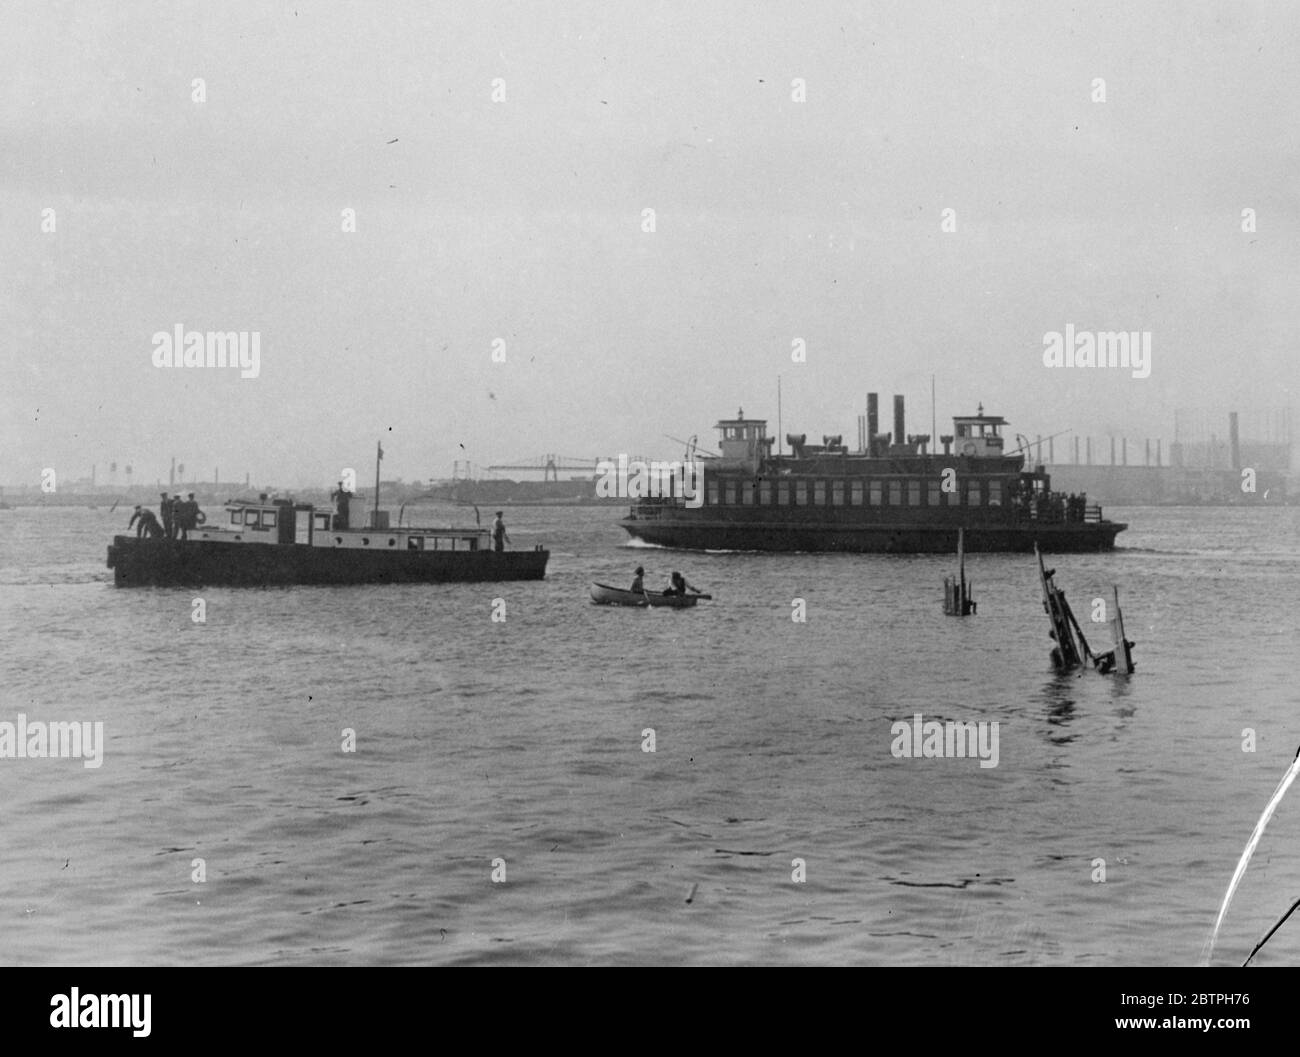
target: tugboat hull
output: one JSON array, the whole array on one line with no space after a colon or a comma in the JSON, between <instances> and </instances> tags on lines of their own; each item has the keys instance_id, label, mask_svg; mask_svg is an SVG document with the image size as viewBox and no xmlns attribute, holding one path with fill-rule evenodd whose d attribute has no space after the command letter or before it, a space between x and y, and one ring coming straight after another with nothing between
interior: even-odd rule
<instances>
[{"instance_id":1,"label":"tugboat hull","mask_svg":"<svg viewBox=\"0 0 1300 1057\"><path fill-rule=\"evenodd\" d=\"M494 551L488 550L376 551L296 545L268 545L206 540L179 541L116 536L108 549L108 567L113 569L115 586L207 586L334 585L380 583L433 583L543 580L550 551Z\"/></svg>"},{"instance_id":2,"label":"tugboat hull","mask_svg":"<svg viewBox=\"0 0 1300 1057\"><path fill-rule=\"evenodd\" d=\"M660 546L677 549L794 552L893 553L951 553L957 548L959 528L930 525L887 525L863 526L758 522L748 524L722 521L675 521L669 518L640 519L630 516L619 523L634 538ZM965 527L964 547L967 552L1033 552L1035 540L1045 553L1071 553L1113 550L1116 535L1127 527L1123 522L1092 523Z\"/></svg>"}]
</instances>

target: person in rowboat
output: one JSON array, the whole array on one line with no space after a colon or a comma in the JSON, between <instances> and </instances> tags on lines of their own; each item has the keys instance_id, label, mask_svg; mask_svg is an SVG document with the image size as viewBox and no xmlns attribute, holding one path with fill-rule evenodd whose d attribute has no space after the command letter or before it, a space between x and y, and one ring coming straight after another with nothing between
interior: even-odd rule
<instances>
[{"instance_id":1,"label":"person in rowboat","mask_svg":"<svg viewBox=\"0 0 1300 1057\"><path fill-rule=\"evenodd\" d=\"M672 586L662 593L666 596L685 596L688 588L698 594L699 590L687 582L680 572L674 571L671 576Z\"/></svg>"},{"instance_id":2,"label":"person in rowboat","mask_svg":"<svg viewBox=\"0 0 1300 1057\"><path fill-rule=\"evenodd\" d=\"M644 570L642 566L638 566L635 571L634 578L630 590L637 593L644 594L644 586L643 582Z\"/></svg>"}]
</instances>

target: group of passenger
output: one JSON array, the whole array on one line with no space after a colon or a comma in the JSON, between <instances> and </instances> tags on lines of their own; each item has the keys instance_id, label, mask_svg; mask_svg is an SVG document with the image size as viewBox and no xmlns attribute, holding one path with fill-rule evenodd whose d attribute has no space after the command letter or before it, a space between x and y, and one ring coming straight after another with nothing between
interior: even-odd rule
<instances>
[{"instance_id":1,"label":"group of passenger","mask_svg":"<svg viewBox=\"0 0 1300 1057\"><path fill-rule=\"evenodd\" d=\"M1013 486L1010 496L1011 501L1024 515L1045 523L1067 522L1080 523L1086 520L1087 506L1087 493L1077 493L1034 491L1028 488L1017 488Z\"/></svg>"},{"instance_id":2,"label":"group of passenger","mask_svg":"<svg viewBox=\"0 0 1300 1057\"><path fill-rule=\"evenodd\" d=\"M700 593L699 589L688 583L680 572L674 571L671 575L671 586L661 592L663 596L685 596L688 589L698 594ZM645 594L644 581L644 569L641 565L635 569L634 579L630 590L640 594Z\"/></svg>"},{"instance_id":3,"label":"group of passenger","mask_svg":"<svg viewBox=\"0 0 1300 1057\"><path fill-rule=\"evenodd\" d=\"M207 519L195 500L195 492L188 493L188 498L183 499L179 493L173 498L163 491L161 495L160 511L161 519L137 503L128 526L128 531L139 522L136 531L137 538L161 538L187 540L189 530L195 529Z\"/></svg>"}]
</instances>

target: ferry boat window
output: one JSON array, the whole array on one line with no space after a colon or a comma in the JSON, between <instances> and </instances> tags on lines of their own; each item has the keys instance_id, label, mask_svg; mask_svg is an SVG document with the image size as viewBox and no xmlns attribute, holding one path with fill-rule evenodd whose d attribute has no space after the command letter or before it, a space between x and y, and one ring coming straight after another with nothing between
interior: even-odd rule
<instances>
[{"instance_id":1,"label":"ferry boat window","mask_svg":"<svg viewBox=\"0 0 1300 1057\"><path fill-rule=\"evenodd\" d=\"M998 506L1002 505L1002 481L989 481L989 493L988 504L991 506Z\"/></svg>"},{"instance_id":2,"label":"ferry boat window","mask_svg":"<svg viewBox=\"0 0 1300 1057\"><path fill-rule=\"evenodd\" d=\"M745 481L738 484L741 502L745 505L752 505L754 501L755 491L754 481Z\"/></svg>"},{"instance_id":3,"label":"ferry boat window","mask_svg":"<svg viewBox=\"0 0 1300 1057\"><path fill-rule=\"evenodd\" d=\"M407 548L410 550L423 550L424 538L411 536L407 538Z\"/></svg>"},{"instance_id":4,"label":"ferry boat window","mask_svg":"<svg viewBox=\"0 0 1300 1057\"><path fill-rule=\"evenodd\" d=\"M362 537L362 545L368 546L371 540L367 537Z\"/></svg>"},{"instance_id":5,"label":"ferry boat window","mask_svg":"<svg viewBox=\"0 0 1300 1057\"><path fill-rule=\"evenodd\" d=\"M832 505L844 505L844 482L835 480L832 484L831 499Z\"/></svg>"},{"instance_id":6,"label":"ferry boat window","mask_svg":"<svg viewBox=\"0 0 1300 1057\"><path fill-rule=\"evenodd\" d=\"M954 488L953 490L944 492L945 500L948 505L958 505L960 501L960 492Z\"/></svg>"},{"instance_id":7,"label":"ferry boat window","mask_svg":"<svg viewBox=\"0 0 1300 1057\"><path fill-rule=\"evenodd\" d=\"M967 481L967 505L976 506L981 504L981 486L978 480Z\"/></svg>"},{"instance_id":8,"label":"ferry boat window","mask_svg":"<svg viewBox=\"0 0 1300 1057\"><path fill-rule=\"evenodd\" d=\"M901 505L902 499L902 482L895 480L889 482L889 505L894 506Z\"/></svg>"},{"instance_id":9,"label":"ferry boat window","mask_svg":"<svg viewBox=\"0 0 1300 1057\"><path fill-rule=\"evenodd\" d=\"M770 505L772 501L771 490L771 482L764 480L759 483L759 505Z\"/></svg>"},{"instance_id":10,"label":"ferry boat window","mask_svg":"<svg viewBox=\"0 0 1300 1057\"><path fill-rule=\"evenodd\" d=\"M777 482L777 497L776 499L777 505L789 505L790 501L790 493L789 482L783 481Z\"/></svg>"},{"instance_id":11,"label":"ferry boat window","mask_svg":"<svg viewBox=\"0 0 1300 1057\"><path fill-rule=\"evenodd\" d=\"M826 482L821 480L814 481L813 498L814 505L825 505L826 499Z\"/></svg>"},{"instance_id":12,"label":"ferry boat window","mask_svg":"<svg viewBox=\"0 0 1300 1057\"><path fill-rule=\"evenodd\" d=\"M794 505L807 505L807 482L802 481L795 482L794 501Z\"/></svg>"},{"instance_id":13,"label":"ferry boat window","mask_svg":"<svg viewBox=\"0 0 1300 1057\"><path fill-rule=\"evenodd\" d=\"M873 480L869 482L869 501L870 505L881 505L882 501L882 482L878 480Z\"/></svg>"},{"instance_id":14,"label":"ferry boat window","mask_svg":"<svg viewBox=\"0 0 1300 1057\"><path fill-rule=\"evenodd\" d=\"M314 516L315 524L315 529L318 531L327 532L329 528L329 514L319 514Z\"/></svg>"},{"instance_id":15,"label":"ferry boat window","mask_svg":"<svg viewBox=\"0 0 1300 1057\"><path fill-rule=\"evenodd\" d=\"M272 528L276 527L277 521L277 512L272 510L263 510L261 513L261 519L260 523L262 528Z\"/></svg>"},{"instance_id":16,"label":"ferry boat window","mask_svg":"<svg viewBox=\"0 0 1300 1057\"><path fill-rule=\"evenodd\" d=\"M852 505L862 505L863 499L863 481L852 481L851 486L850 501Z\"/></svg>"},{"instance_id":17,"label":"ferry boat window","mask_svg":"<svg viewBox=\"0 0 1300 1057\"><path fill-rule=\"evenodd\" d=\"M718 505L719 499L719 487L717 481L709 481L706 487L706 502L710 505Z\"/></svg>"},{"instance_id":18,"label":"ferry boat window","mask_svg":"<svg viewBox=\"0 0 1300 1057\"><path fill-rule=\"evenodd\" d=\"M908 505L916 506L921 504L921 494L920 496L921 482L918 480L910 480L908 483Z\"/></svg>"},{"instance_id":19,"label":"ferry boat window","mask_svg":"<svg viewBox=\"0 0 1300 1057\"><path fill-rule=\"evenodd\" d=\"M722 484L721 501L723 505L731 505L733 502L733 487L732 482L728 482L724 481Z\"/></svg>"},{"instance_id":20,"label":"ferry boat window","mask_svg":"<svg viewBox=\"0 0 1300 1057\"><path fill-rule=\"evenodd\" d=\"M388 538L388 546L395 546L396 542L395 538Z\"/></svg>"},{"instance_id":21,"label":"ferry boat window","mask_svg":"<svg viewBox=\"0 0 1300 1057\"><path fill-rule=\"evenodd\" d=\"M931 479L926 482L926 505L937 505L940 501L940 483Z\"/></svg>"},{"instance_id":22,"label":"ferry boat window","mask_svg":"<svg viewBox=\"0 0 1300 1057\"><path fill-rule=\"evenodd\" d=\"M232 510L230 513L230 524L233 526L237 526L243 523L243 510Z\"/></svg>"}]
</instances>

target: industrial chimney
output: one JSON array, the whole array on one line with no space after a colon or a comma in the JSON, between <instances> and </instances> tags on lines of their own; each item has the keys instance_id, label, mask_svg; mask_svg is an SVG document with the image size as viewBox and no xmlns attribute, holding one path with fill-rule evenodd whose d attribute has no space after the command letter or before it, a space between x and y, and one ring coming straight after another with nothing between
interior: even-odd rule
<instances>
[{"instance_id":1,"label":"industrial chimney","mask_svg":"<svg viewBox=\"0 0 1300 1057\"><path fill-rule=\"evenodd\" d=\"M901 445L905 443L904 397L901 395L894 395L894 443Z\"/></svg>"},{"instance_id":2,"label":"industrial chimney","mask_svg":"<svg viewBox=\"0 0 1300 1057\"><path fill-rule=\"evenodd\" d=\"M873 392L867 394L867 435L868 449L872 446L879 431L878 412L878 394Z\"/></svg>"}]
</instances>

